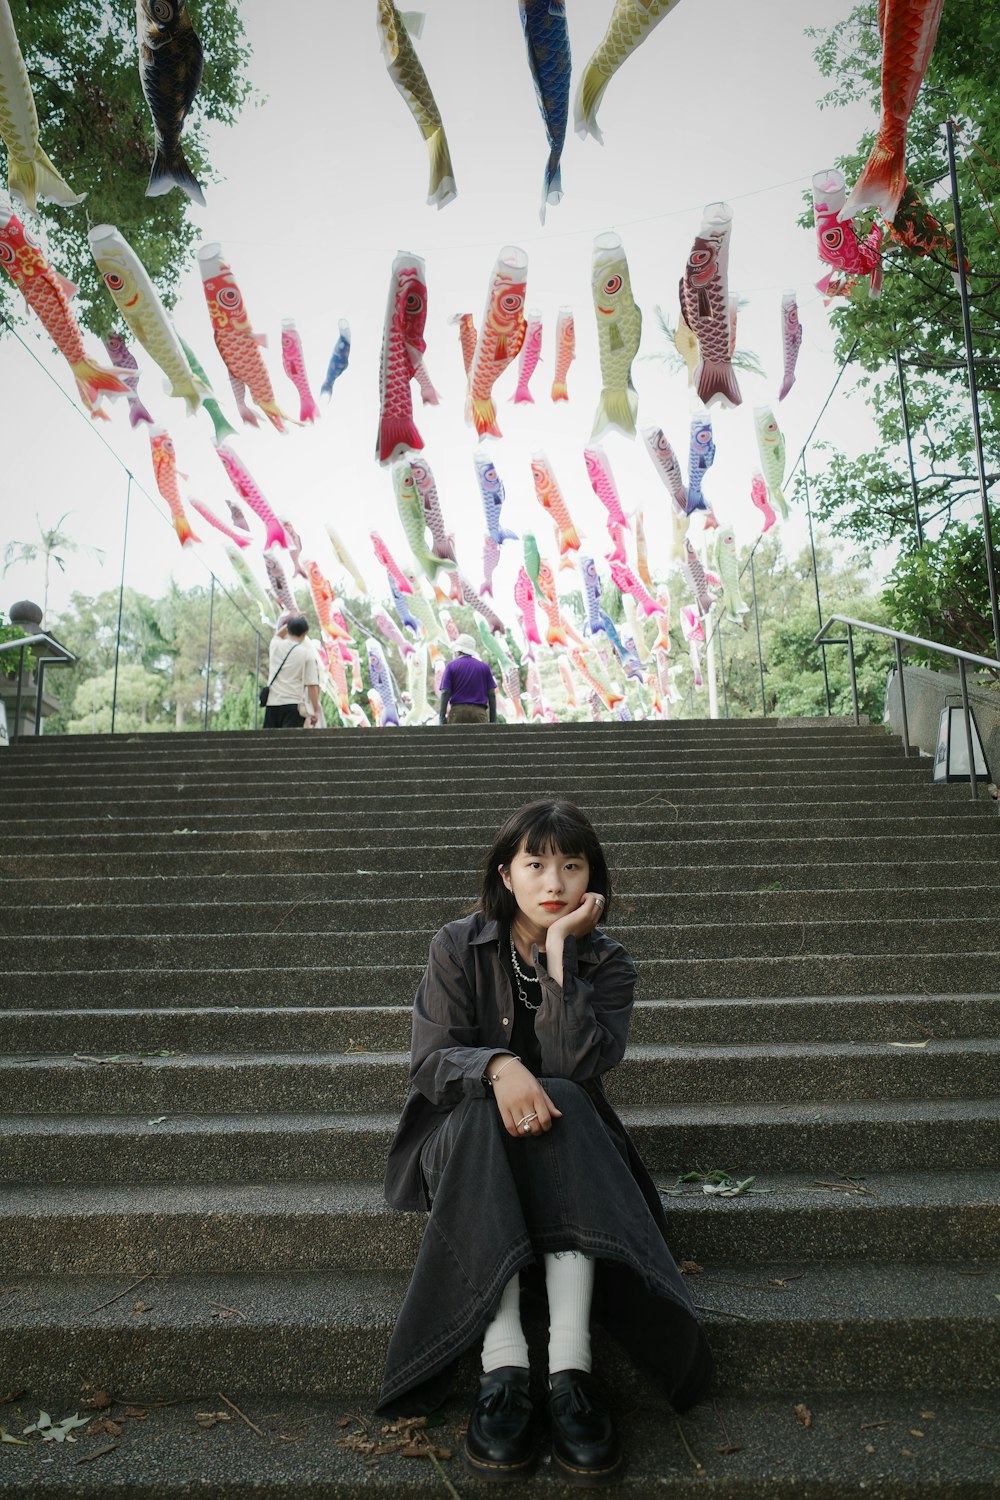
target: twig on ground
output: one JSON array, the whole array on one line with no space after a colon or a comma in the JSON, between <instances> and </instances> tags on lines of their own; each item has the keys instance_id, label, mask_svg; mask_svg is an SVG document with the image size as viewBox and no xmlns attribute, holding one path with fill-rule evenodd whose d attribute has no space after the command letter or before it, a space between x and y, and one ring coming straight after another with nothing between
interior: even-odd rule
<instances>
[{"instance_id":1,"label":"twig on ground","mask_svg":"<svg viewBox=\"0 0 1000 1500\"><path fill-rule=\"evenodd\" d=\"M216 1301L209 1300L209 1306L217 1308L226 1313L236 1315L245 1321L245 1315L241 1310L233 1308Z\"/></svg>"},{"instance_id":2,"label":"twig on ground","mask_svg":"<svg viewBox=\"0 0 1000 1500\"><path fill-rule=\"evenodd\" d=\"M119 1293L105 1302L89 1310L92 1313L101 1310L118 1300L155 1275L155 1271L145 1274L136 1281Z\"/></svg>"},{"instance_id":3,"label":"twig on ground","mask_svg":"<svg viewBox=\"0 0 1000 1500\"><path fill-rule=\"evenodd\" d=\"M752 1321L748 1316L738 1312L725 1309L720 1309L701 1304L694 1304L698 1311L712 1313L724 1316L731 1317L747 1321Z\"/></svg>"},{"instance_id":4,"label":"twig on ground","mask_svg":"<svg viewBox=\"0 0 1000 1500\"><path fill-rule=\"evenodd\" d=\"M104 1445L81 1456L74 1461L77 1465L88 1462L115 1450L119 1445L113 1442Z\"/></svg>"},{"instance_id":5,"label":"twig on ground","mask_svg":"<svg viewBox=\"0 0 1000 1500\"><path fill-rule=\"evenodd\" d=\"M432 1451L428 1448L427 1455L434 1469L452 1500L461 1500L461 1497L442 1468L440 1462Z\"/></svg>"},{"instance_id":6,"label":"twig on ground","mask_svg":"<svg viewBox=\"0 0 1000 1500\"><path fill-rule=\"evenodd\" d=\"M245 1424L253 1430L259 1437L263 1438L266 1436L262 1429L249 1419L243 1411L226 1397L222 1391L218 1392L219 1398L237 1414Z\"/></svg>"},{"instance_id":7,"label":"twig on ground","mask_svg":"<svg viewBox=\"0 0 1000 1500\"><path fill-rule=\"evenodd\" d=\"M704 1477L706 1472L703 1466L694 1453L687 1440L683 1427L679 1418L675 1416L675 1423L684 1448L694 1468L696 1476L700 1477Z\"/></svg>"}]
</instances>

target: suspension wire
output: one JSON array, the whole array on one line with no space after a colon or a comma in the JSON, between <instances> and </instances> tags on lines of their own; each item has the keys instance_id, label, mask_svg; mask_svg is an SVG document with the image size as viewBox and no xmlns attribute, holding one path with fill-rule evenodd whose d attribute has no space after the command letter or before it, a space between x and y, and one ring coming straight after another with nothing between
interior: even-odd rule
<instances>
[{"instance_id":1,"label":"suspension wire","mask_svg":"<svg viewBox=\"0 0 1000 1500\"><path fill-rule=\"evenodd\" d=\"M87 430L101 442L135 487L150 504L158 516L168 525L172 524L157 501L145 487L132 473L98 427L88 420L84 411L73 399L21 335L5 313L0 312L0 323L12 335L73 410L85 424ZM244 611L239 602L206 562L195 554L196 560L216 581L235 609L255 633L260 635L259 624L254 622Z\"/></svg>"}]
</instances>

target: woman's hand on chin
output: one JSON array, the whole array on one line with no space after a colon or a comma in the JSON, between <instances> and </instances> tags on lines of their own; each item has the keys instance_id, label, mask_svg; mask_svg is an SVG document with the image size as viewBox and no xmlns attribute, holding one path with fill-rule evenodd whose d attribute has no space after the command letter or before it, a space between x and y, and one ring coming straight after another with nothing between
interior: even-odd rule
<instances>
[{"instance_id":1,"label":"woman's hand on chin","mask_svg":"<svg viewBox=\"0 0 1000 1500\"><path fill-rule=\"evenodd\" d=\"M522 1139L550 1130L554 1120L561 1117L561 1113L529 1069L519 1062L515 1062L504 1068L503 1074L493 1086L495 1100L507 1133L513 1137ZM525 1131L525 1124L531 1127Z\"/></svg>"}]
</instances>

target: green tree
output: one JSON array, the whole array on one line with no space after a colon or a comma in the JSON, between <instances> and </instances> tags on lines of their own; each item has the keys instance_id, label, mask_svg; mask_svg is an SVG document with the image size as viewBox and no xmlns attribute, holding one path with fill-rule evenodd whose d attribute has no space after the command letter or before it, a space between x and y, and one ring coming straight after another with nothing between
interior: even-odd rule
<instances>
[{"instance_id":1,"label":"green tree","mask_svg":"<svg viewBox=\"0 0 1000 1500\"><path fill-rule=\"evenodd\" d=\"M36 511L36 519L39 540L35 541L9 541L4 550L3 576L14 566L33 563L41 556L44 564L43 601L43 630L46 624L51 564L55 563L61 572L65 572L67 553L85 552L103 558L103 550L76 541L63 528L64 523L72 512L64 512L52 528L45 527Z\"/></svg>"},{"instance_id":2,"label":"green tree","mask_svg":"<svg viewBox=\"0 0 1000 1500\"><path fill-rule=\"evenodd\" d=\"M140 86L133 4L100 5L78 0L10 0L12 15L35 97L43 148L75 191L88 196L78 208L53 207L44 211L46 232L54 265L79 286L77 316L100 336L114 328L117 314L92 261L85 231L96 222L116 224L143 262L168 307L172 306L187 253L202 230L189 218L189 200L178 189L154 200L144 196L152 162L152 122ZM205 52L205 74L184 131L184 152L194 173L205 184L218 180L211 168L207 140L208 122L233 125L252 90L246 74L249 53L238 5L231 0L192 0L190 11ZM24 315L23 299L7 285L0 286L0 314Z\"/></svg>"},{"instance_id":3,"label":"green tree","mask_svg":"<svg viewBox=\"0 0 1000 1500\"><path fill-rule=\"evenodd\" d=\"M819 518L863 549L896 542L906 551L915 547L915 525L903 441L903 417L894 360L900 353L907 391L922 514L933 535L956 518L968 518L978 497L960 299L948 256L923 257L886 236L884 243L884 290L880 300L871 300L864 285L836 303L830 316L837 334L836 353L861 371L860 388L879 435L874 450L857 458L831 451L828 466L814 480L814 500ZM936 46L908 128L907 174L945 227L953 224L943 120L953 116L962 130L958 163L962 221L969 275L974 349L981 390L983 433L989 484L1000 478L1000 274L996 223L988 202L999 186L992 161L1000 135L1000 95L995 87L996 58L1000 53L1000 11L994 6L963 4L944 7ZM866 98L879 107L881 50L874 4L862 3L842 22L811 33L816 39L815 57L823 76L836 81L819 105L832 108ZM837 163L850 184L857 180L874 138L870 134ZM798 222L812 228L811 206ZM855 220L859 234L867 233L868 219Z\"/></svg>"},{"instance_id":4,"label":"green tree","mask_svg":"<svg viewBox=\"0 0 1000 1500\"><path fill-rule=\"evenodd\" d=\"M988 586L981 524L951 524L940 538L926 542L923 548L902 553L883 593L894 627L916 636L955 645L989 657L994 656ZM913 649L907 653L909 659L942 671L950 664L939 655ZM1000 508L992 508L993 535L1000 535ZM1000 682L1000 673L993 672L994 678Z\"/></svg>"},{"instance_id":5,"label":"green tree","mask_svg":"<svg viewBox=\"0 0 1000 1500\"><path fill-rule=\"evenodd\" d=\"M157 710L165 686L162 677L148 671L139 664L120 663L116 687L113 668L97 674L79 685L73 697L72 714L65 725L69 733L105 733L111 730L113 700L115 705L115 732L138 732L163 728L157 721Z\"/></svg>"}]
</instances>

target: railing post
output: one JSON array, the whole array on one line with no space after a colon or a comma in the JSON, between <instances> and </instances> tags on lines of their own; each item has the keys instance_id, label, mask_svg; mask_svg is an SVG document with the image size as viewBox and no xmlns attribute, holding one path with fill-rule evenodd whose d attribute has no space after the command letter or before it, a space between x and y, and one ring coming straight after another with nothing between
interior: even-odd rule
<instances>
[{"instance_id":1,"label":"railing post","mask_svg":"<svg viewBox=\"0 0 1000 1500\"><path fill-rule=\"evenodd\" d=\"M214 571L211 575L210 592L210 602L208 626L206 677L203 730L208 730L210 685L212 661L212 645L215 581Z\"/></svg>"},{"instance_id":2,"label":"railing post","mask_svg":"<svg viewBox=\"0 0 1000 1500\"><path fill-rule=\"evenodd\" d=\"M752 549L750 555L751 576L754 604L754 609L758 662L762 702L762 717L767 718L764 676L762 662L762 653L758 601L753 553Z\"/></svg>"},{"instance_id":3,"label":"railing post","mask_svg":"<svg viewBox=\"0 0 1000 1500\"><path fill-rule=\"evenodd\" d=\"M968 693L966 663L960 657L959 661L961 690L971 790L972 800L978 800L978 792Z\"/></svg>"},{"instance_id":4,"label":"railing post","mask_svg":"<svg viewBox=\"0 0 1000 1500\"><path fill-rule=\"evenodd\" d=\"M901 642L895 637L894 643L900 694L900 700L902 723L902 732L904 756L908 758L910 754L908 731L908 724L903 673Z\"/></svg>"},{"instance_id":5,"label":"railing post","mask_svg":"<svg viewBox=\"0 0 1000 1500\"><path fill-rule=\"evenodd\" d=\"M853 628L848 624L847 631L847 643L851 680L851 686L854 722L857 727L860 723L855 660L853 644Z\"/></svg>"},{"instance_id":6,"label":"railing post","mask_svg":"<svg viewBox=\"0 0 1000 1500\"><path fill-rule=\"evenodd\" d=\"M15 706L14 728L11 743L16 743L19 738L22 698L25 655L26 648L22 646L19 652L18 682Z\"/></svg>"},{"instance_id":7,"label":"railing post","mask_svg":"<svg viewBox=\"0 0 1000 1500\"><path fill-rule=\"evenodd\" d=\"M124 521L122 557L115 649L110 733L114 733L115 727L121 628L123 609L123 596L125 576L127 543L132 475L128 471L126 500Z\"/></svg>"},{"instance_id":8,"label":"railing post","mask_svg":"<svg viewBox=\"0 0 1000 1500\"><path fill-rule=\"evenodd\" d=\"M259 711L260 671L260 659L261 639L259 631L255 629L256 649L254 698L254 729L258 729Z\"/></svg>"}]
</instances>

